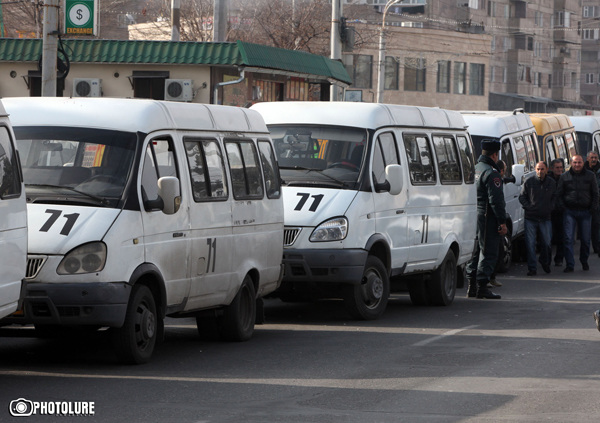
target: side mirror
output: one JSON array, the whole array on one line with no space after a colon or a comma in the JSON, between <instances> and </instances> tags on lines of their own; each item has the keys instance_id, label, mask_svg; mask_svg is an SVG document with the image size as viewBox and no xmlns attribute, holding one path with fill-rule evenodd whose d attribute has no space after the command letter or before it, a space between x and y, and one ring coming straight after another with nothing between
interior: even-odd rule
<instances>
[{"instance_id":1,"label":"side mirror","mask_svg":"<svg viewBox=\"0 0 600 423\"><path fill-rule=\"evenodd\" d=\"M515 184L518 186L522 185L523 181L524 171L524 165L520 164L516 164L512 166L512 174L515 179Z\"/></svg>"},{"instance_id":2,"label":"side mirror","mask_svg":"<svg viewBox=\"0 0 600 423\"><path fill-rule=\"evenodd\" d=\"M175 213L179 210L181 202L180 189L178 178L170 176L162 177L158 180L158 191L159 197L163 199L164 205L162 211L166 214L170 215Z\"/></svg>"},{"instance_id":3,"label":"side mirror","mask_svg":"<svg viewBox=\"0 0 600 423\"><path fill-rule=\"evenodd\" d=\"M395 164L387 165L385 171L386 176L386 180L389 184L389 193L392 195L396 195L400 194L403 188L403 180L402 169L401 165Z\"/></svg>"}]
</instances>

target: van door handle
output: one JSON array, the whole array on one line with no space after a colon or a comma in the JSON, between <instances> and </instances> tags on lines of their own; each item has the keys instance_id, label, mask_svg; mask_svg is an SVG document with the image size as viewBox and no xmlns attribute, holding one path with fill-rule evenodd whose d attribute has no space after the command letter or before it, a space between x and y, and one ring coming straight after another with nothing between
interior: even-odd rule
<instances>
[{"instance_id":1,"label":"van door handle","mask_svg":"<svg viewBox=\"0 0 600 423\"><path fill-rule=\"evenodd\" d=\"M402 214L406 211L403 210L396 210L396 214Z\"/></svg>"},{"instance_id":2,"label":"van door handle","mask_svg":"<svg viewBox=\"0 0 600 423\"><path fill-rule=\"evenodd\" d=\"M183 237L184 235L184 233L180 232L175 232L177 233L173 233L173 237L175 238L179 237Z\"/></svg>"}]
</instances>

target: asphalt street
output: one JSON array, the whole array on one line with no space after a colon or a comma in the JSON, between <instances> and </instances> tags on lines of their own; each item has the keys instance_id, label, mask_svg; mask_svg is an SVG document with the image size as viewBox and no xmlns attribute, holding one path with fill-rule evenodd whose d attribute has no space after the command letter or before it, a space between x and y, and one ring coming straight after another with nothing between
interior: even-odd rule
<instances>
[{"instance_id":1,"label":"asphalt street","mask_svg":"<svg viewBox=\"0 0 600 423\"><path fill-rule=\"evenodd\" d=\"M106 333L82 334L65 339L36 339L32 329L0 328L0 421L14 421L8 410L11 401L22 398L32 401L94 401L93 417L30 416L21 421L168 422L287 422L358 422L587 422L600 420L600 338L591 313L600 306L600 257L590 257L590 271L584 272L578 264L574 273L566 274L553 265L551 275L539 269L536 277L526 277L526 263L515 263L509 273L498 276L504 286L493 291L502 294L502 300L481 300L465 297L466 289L460 290L450 307L413 307L407 295L394 293L385 315L375 322L351 321L339 300L289 304L276 300L266 300L266 323L257 327L253 338L247 343L204 342L198 339L194 319L167 319L166 339L148 365L126 366L118 364L107 341Z\"/></svg>"}]
</instances>

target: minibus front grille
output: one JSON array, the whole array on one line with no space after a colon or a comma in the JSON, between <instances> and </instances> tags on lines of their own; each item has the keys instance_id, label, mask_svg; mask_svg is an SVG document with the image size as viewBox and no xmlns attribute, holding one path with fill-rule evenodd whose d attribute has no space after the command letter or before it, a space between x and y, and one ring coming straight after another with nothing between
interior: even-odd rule
<instances>
[{"instance_id":1,"label":"minibus front grille","mask_svg":"<svg viewBox=\"0 0 600 423\"><path fill-rule=\"evenodd\" d=\"M47 257L45 256L28 256L26 274L26 279L31 279L35 278L41 269Z\"/></svg>"},{"instance_id":2,"label":"minibus front grille","mask_svg":"<svg viewBox=\"0 0 600 423\"><path fill-rule=\"evenodd\" d=\"M301 228L284 228L284 246L289 246L293 245L298 236L300 232Z\"/></svg>"}]
</instances>

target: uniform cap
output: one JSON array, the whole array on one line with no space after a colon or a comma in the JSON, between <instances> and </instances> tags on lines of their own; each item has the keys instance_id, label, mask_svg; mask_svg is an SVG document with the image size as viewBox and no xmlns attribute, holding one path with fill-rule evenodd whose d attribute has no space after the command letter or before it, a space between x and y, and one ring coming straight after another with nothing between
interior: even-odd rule
<instances>
[{"instance_id":1,"label":"uniform cap","mask_svg":"<svg viewBox=\"0 0 600 423\"><path fill-rule=\"evenodd\" d=\"M500 142L496 140L490 139L483 139L481 142L481 149L487 151L493 152L501 150L500 149Z\"/></svg>"}]
</instances>

